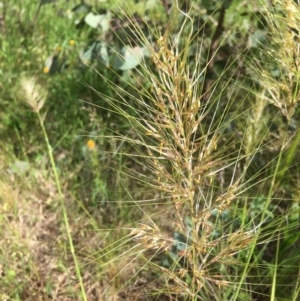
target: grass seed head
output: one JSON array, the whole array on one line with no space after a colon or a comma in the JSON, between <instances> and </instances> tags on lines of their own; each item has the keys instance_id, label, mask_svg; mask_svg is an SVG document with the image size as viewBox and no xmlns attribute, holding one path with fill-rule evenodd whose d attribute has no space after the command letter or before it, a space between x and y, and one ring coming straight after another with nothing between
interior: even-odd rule
<instances>
[{"instance_id":1,"label":"grass seed head","mask_svg":"<svg viewBox=\"0 0 300 301\"><path fill-rule=\"evenodd\" d=\"M47 90L40 84L38 82L37 78L33 77L25 77L25 76L20 79L18 88L18 92L17 94L19 99L21 100L27 105L35 112L37 113L41 110L45 103L47 98Z\"/></svg>"}]
</instances>

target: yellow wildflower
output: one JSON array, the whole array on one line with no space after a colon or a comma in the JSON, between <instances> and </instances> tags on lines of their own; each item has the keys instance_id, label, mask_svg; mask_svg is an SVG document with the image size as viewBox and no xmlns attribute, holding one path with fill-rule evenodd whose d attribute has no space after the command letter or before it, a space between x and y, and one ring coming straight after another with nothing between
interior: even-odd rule
<instances>
[{"instance_id":1,"label":"yellow wildflower","mask_svg":"<svg viewBox=\"0 0 300 301\"><path fill-rule=\"evenodd\" d=\"M95 141L91 139L89 139L86 144L88 148L92 150L93 149L95 149L96 145Z\"/></svg>"},{"instance_id":2,"label":"yellow wildflower","mask_svg":"<svg viewBox=\"0 0 300 301\"><path fill-rule=\"evenodd\" d=\"M72 47L75 43L75 42L72 38L69 42L69 43Z\"/></svg>"},{"instance_id":3,"label":"yellow wildflower","mask_svg":"<svg viewBox=\"0 0 300 301\"><path fill-rule=\"evenodd\" d=\"M45 74L49 73L50 70L49 67L45 67L44 66L43 71Z\"/></svg>"}]
</instances>

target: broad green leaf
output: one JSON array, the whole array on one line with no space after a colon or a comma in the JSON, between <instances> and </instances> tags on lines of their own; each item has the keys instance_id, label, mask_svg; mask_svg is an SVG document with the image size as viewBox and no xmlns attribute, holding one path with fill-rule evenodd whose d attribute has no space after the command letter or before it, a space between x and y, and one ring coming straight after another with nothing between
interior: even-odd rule
<instances>
[{"instance_id":1,"label":"broad green leaf","mask_svg":"<svg viewBox=\"0 0 300 301\"><path fill-rule=\"evenodd\" d=\"M112 16L110 11L109 11L105 14L100 15L101 18L99 23L101 27L103 33L105 33L110 29L110 25L111 19Z\"/></svg>"},{"instance_id":2,"label":"broad green leaf","mask_svg":"<svg viewBox=\"0 0 300 301\"><path fill-rule=\"evenodd\" d=\"M124 46L121 52L121 53L116 56L114 64L114 68L122 70L129 70L134 68L140 64L144 56L148 56L149 52L144 48L136 46L137 47Z\"/></svg>"},{"instance_id":3,"label":"broad green leaf","mask_svg":"<svg viewBox=\"0 0 300 301\"><path fill-rule=\"evenodd\" d=\"M82 62L82 63L86 64L90 62L92 60L93 52L96 46L97 46L97 42L93 42L92 44L87 47L87 49L83 50L79 55L80 59Z\"/></svg>"},{"instance_id":4,"label":"broad green leaf","mask_svg":"<svg viewBox=\"0 0 300 301\"><path fill-rule=\"evenodd\" d=\"M95 15L95 14L91 12L89 13L85 16L84 20L86 24L93 28L97 28L99 25L102 17L100 16L102 15Z\"/></svg>"},{"instance_id":5,"label":"broad green leaf","mask_svg":"<svg viewBox=\"0 0 300 301\"><path fill-rule=\"evenodd\" d=\"M95 47L96 55L96 56L102 60L107 67L109 67L109 56L107 48L107 45L103 43L99 42L98 41L96 48Z\"/></svg>"},{"instance_id":6,"label":"broad green leaf","mask_svg":"<svg viewBox=\"0 0 300 301\"><path fill-rule=\"evenodd\" d=\"M103 32L107 32L109 30L110 26L111 17L111 13L110 11L106 14L104 14L98 15L91 12L86 15L84 19L85 23L91 27L93 28L97 28L100 26Z\"/></svg>"}]
</instances>

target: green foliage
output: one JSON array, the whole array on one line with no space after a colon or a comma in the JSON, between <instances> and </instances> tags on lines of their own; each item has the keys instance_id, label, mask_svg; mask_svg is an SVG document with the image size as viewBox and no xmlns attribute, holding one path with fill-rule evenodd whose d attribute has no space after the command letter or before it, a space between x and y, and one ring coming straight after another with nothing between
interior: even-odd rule
<instances>
[{"instance_id":1,"label":"green foliage","mask_svg":"<svg viewBox=\"0 0 300 301\"><path fill-rule=\"evenodd\" d=\"M105 300L120 297L135 300L135 294L123 297L129 284L134 289L147 283L151 285L139 297L143 300L161 299L192 300L297 300L299 296L299 239L299 134L298 51L299 47L297 30L298 4L292 1L264 1L260 4L250 1L162 1L156 0L134 1L15 1L0 3L0 89L0 136L2 148L0 154L5 177L14 179L15 188L23 185L22 178L30 179L29 186L39 197L44 189L38 182L42 177L32 180L33 166L37 166L47 174L54 169L57 189L49 185L53 191L59 190L60 204L42 202L41 209L59 216L63 213L66 235L57 239L67 254L70 250L82 290L74 295L74 300L96 297ZM4 286L4 297L27 300L28 285L19 285L21 279L26 278L29 284L35 281L34 274L4 264L11 249L3 245L0 250L0 270L6 270L0 286ZM1 222L6 225L9 198L0 185ZM92 287L91 279L104 286L97 293L85 296L84 286ZM46 281L45 289L52 298L55 281ZM62 266L73 266L72 260L53 254L63 261ZM32 255L24 264L37 269ZM98 245L93 246L94 235L102 235ZM56 224L55 236L62 229ZM29 88L32 98L25 97ZM158 291L152 299L150 291Z\"/></svg>"}]
</instances>

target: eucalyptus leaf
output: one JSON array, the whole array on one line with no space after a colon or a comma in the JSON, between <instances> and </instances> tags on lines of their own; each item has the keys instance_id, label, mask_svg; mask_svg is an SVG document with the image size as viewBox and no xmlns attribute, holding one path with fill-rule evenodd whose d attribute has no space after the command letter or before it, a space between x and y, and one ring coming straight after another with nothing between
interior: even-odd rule
<instances>
[{"instance_id":1,"label":"eucalyptus leaf","mask_svg":"<svg viewBox=\"0 0 300 301\"><path fill-rule=\"evenodd\" d=\"M109 11L105 14L100 15L101 17L99 24L100 24L101 28L103 33L106 33L110 28L110 24L112 16L111 12Z\"/></svg>"},{"instance_id":2,"label":"eucalyptus leaf","mask_svg":"<svg viewBox=\"0 0 300 301\"><path fill-rule=\"evenodd\" d=\"M97 45L97 42L93 42L92 44L88 46L88 48L82 51L79 55L80 59L84 64L89 63L92 59L94 50Z\"/></svg>"},{"instance_id":3,"label":"eucalyptus leaf","mask_svg":"<svg viewBox=\"0 0 300 301\"><path fill-rule=\"evenodd\" d=\"M114 68L121 70L129 70L134 68L140 64L143 59L144 56L148 56L149 55L148 51L144 48L136 46L137 47L135 47L126 46L122 48L121 54L118 54L115 59L114 64Z\"/></svg>"},{"instance_id":4,"label":"eucalyptus leaf","mask_svg":"<svg viewBox=\"0 0 300 301\"><path fill-rule=\"evenodd\" d=\"M101 28L103 32L107 32L109 30L110 26L111 16L111 12L108 11L107 14L104 14L98 15L91 12L86 15L84 19L85 23L91 27L94 28L102 27Z\"/></svg>"},{"instance_id":5,"label":"eucalyptus leaf","mask_svg":"<svg viewBox=\"0 0 300 301\"><path fill-rule=\"evenodd\" d=\"M249 36L249 46L254 48L259 46L264 40L265 42L266 36L266 32L260 31L262 30L258 30L253 33L253 34Z\"/></svg>"},{"instance_id":6,"label":"eucalyptus leaf","mask_svg":"<svg viewBox=\"0 0 300 301\"><path fill-rule=\"evenodd\" d=\"M85 16L84 20L86 24L93 28L97 28L100 24L102 17L101 15L95 15L95 14L91 12L89 13Z\"/></svg>"},{"instance_id":7,"label":"eucalyptus leaf","mask_svg":"<svg viewBox=\"0 0 300 301\"><path fill-rule=\"evenodd\" d=\"M109 67L109 56L108 52L107 45L101 42L98 42L96 47L95 48L95 56L102 60L106 66L107 67Z\"/></svg>"}]
</instances>

